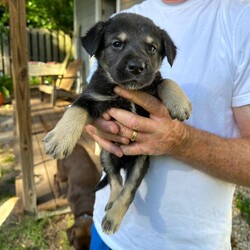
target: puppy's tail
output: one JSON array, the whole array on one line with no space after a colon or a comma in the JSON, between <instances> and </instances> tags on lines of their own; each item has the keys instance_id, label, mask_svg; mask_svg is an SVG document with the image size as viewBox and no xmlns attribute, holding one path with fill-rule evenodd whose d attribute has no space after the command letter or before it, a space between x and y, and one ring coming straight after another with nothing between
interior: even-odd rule
<instances>
[{"instance_id":1,"label":"puppy's tail","mask_svg":"<svg viewBox=\"0 0 250 250\"><path fill-rule=\"evenodd\" d=\"M100 190L106 186L107 184L108 186L108 178L106 174L99 182L94 189L93 192L96 192Z\"/></svg>"}]
</instances>

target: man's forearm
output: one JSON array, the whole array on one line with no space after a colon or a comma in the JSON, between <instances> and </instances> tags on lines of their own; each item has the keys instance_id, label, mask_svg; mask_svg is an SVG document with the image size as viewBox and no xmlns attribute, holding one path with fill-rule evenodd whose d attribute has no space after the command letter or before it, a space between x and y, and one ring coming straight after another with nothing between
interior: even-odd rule
<instances>
[{"instance_id":1,"label":"man's forearm","mask_svg":"<svg viewBox=\"0 0 250 250\"><path fill-rule=\"evenodd\" d=\"M204 172L208 174L223 180L237 184L241 185L250 186L250 139L246 138L230 139L225 139L209 133L187 126L186 127L188 134L188 138L185 142L183 146L176 151L174 156L179 159Z\"/></svg>"},{"instance_id":2,"label":"man's forearm","mask_svg":"<svg viewBox=\"0 0 250 250\"><path fill-rule=\"evenodd\" d=\"M154 155L160 155L165 154L170 155L185 162L194 167L208 174L229 182L242 185L250 186L250 132L249 128L250 120L250 105L233 108L234 117L241 133L244 139L226 139L188 126L183 123L176 120L172 120L166 108L158 99L143 92L127 90L117 87L114 90L116 94L133 102L145 109L151 115L147 118L141 117L125 110L110 109L108 113L113 120L119 123L119 136L129 139L134 131L138 132L137 137L135 142L120 146L114 145L109 141L108 147L103 141L110 140L110 137L104 137L104 140L99 139L103 147L110 152L116 154L119 158L123 155L137 155L141 154ZM114 147L120 147L120 152Z\"/></svg>"}]
</instances>

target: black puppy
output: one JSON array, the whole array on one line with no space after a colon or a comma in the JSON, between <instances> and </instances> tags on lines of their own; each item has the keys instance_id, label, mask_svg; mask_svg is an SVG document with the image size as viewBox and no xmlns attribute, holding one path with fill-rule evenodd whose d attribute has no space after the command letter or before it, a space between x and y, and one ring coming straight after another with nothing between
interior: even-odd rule
<instances>
[{"instance_id":1,"label":"black puppy","mask_svg":"<svg viewBox=\"0 0 250 250\"><path fill-rule=\"evenodd\" d=\"M95 55L98 61L98 67L93 76L90 83L81 95L65 113L54 129L48 133L44 140L47 154L57 158L63 158L70 154L79 137L86 122L89 117L93 119L101 117L103 113L112 107L122 108L144 116L150 115L144 110L135 104L116 95L113 91L114 87L118 85L124 88L145 91L161 99L168 109L172 117L181 120L187 119L191 112L191 104L187 97L178 86L177 84L170 80L163 79L158 71L165 56L166 56L171 67L176 54L176 47L166 32L155 25L150 19L134 14L123 13L117 15L105 22L99 22L87 32L86 36L82 38L82 43L87 52L91 55ZM107 175L99 182L98 188L102 188L109 183L111 190L109 201L106 207L106 214L103 220L102 225L103 231L108 234L116 232L124 216L134 197L136 191L147 171L149 164L149 157L144 155L136 156L124 156L119 158L104 150L101 153L102 166ZM126 178L124 186L120 172L122 168L126 170Z\"/></svg>"}]
</instances>

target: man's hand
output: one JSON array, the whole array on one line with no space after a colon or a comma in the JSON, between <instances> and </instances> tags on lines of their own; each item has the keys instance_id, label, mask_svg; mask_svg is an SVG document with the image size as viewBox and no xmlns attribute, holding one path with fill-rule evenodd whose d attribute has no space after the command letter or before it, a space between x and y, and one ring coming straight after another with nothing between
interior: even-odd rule
<instances>
[{"instance_id":1,"label":"man's hand","mask_svg":"<svg viewBox=\"0 0 250 250\"><path fill-rule=\"evenodd\" d=\"M119 157L123 155L133 155L140 154L155 155L168 154L214 177L236 184L250 186L250 139L249 127L250 117L250 105L233 109L235 118L243 138L237 138L233 139L223 138L207 132L196 129L176 120L172 120L163 104L157 99L143 92L125 90L118 87L114 89L117 94L132 101L142 107L150 113L149 118L142 117L127 111L112 108L103 118L97 119L93 125L87 125L86 129L91 136L96 141L105 149ZM138 132L135 142L129 142L134 130ZM112 142L118 142L120 146L114 143Z\"/></svg>"},{"instance_id":2,"label":"man's hand","mask_svg":"<svg viewBox=\"0 0 250 250\"><path fill-rule=\"evenodd\" d=\"M136 155L143 154L152 155L173 154L185 144L185 141L188 137L188 131L185 125L177 120L173 120L170 116L167 109L160 100L144 92L125 90L119 87L115 87L115 93L137 104L149 112L150 116L147 118L137 115L125 110L111 108L104 117L96 120L93 125L87 125L86 130L92 137L96 141L104 148L110 152L120 157L124 154L127 155ZM130 142L130 139L134 131L138 132L135 142ZM111 142L117 142L122 145L120 146Z\"/></svg>"},{"instance_id":3,"label":"man's hand","mask_svg":"<svg viewBox=\"0 0 250 250\"><path fill-rule=\"evenodd\" d=\"M127 144L130 142L127 138L120 136L120 128L118 124L114 121L111 121L111 118L106 112L103 116L103 118L99 118L95 120L92 124L89 124L85 126L86 131L92 138L94 140L103 148L113 154L119 157L123 157L123 152L120 146L118 145L123 144Z\"/></svg>"}]
</instances>

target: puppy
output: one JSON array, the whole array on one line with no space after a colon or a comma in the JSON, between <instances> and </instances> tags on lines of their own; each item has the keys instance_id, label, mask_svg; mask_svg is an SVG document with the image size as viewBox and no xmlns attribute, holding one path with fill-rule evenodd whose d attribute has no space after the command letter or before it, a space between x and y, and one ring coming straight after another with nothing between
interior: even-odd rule
<instances>
[{"instance_id":1,"label":"puppy","mask_svg":"<svg viewBox=\"0 0 250 250\"><path fill-rule=\"evenodd\" d=\"M163 60L166 56L171 67L176 55L176 47L166 32L158 27L149 19L136 14L126 13L122 13L116 15L107 21L98 23L90 29L82 40L83 46L92 57L94 54L98 62L98 67L93 76L90 83L80 96L66 112L53 130L48 133L44 140L47 154L55 158L61 158L66 157L70 153L81 133L84 126L89 118L94 119L101 116L106 111L112 107L125 109L146 117L150 114L135 104L116 95L113 91L114 87L118 85L124 88L128 89L144 91L161 99L168 109L172 117L182 121L189 118L191 111L191 104L188 98L178 86L177 84L170 80L162 79L159 70ZM101 158L102 165L106 175L97 186L97 190L110 183L110 197L106 209L106 214L102 222L103 231L108 234L115 233L118 229L124 216L132 201L136 191L147 171L149 164L149 157L145 155L135 156L124 156L119 158L102 149ZM126 177L124 184L120 174L121 169L125 169Z\"/></svg>"},{"instance_id":2,"label":"puppy","mask_svg":"<svg viewBox=\"0 0 250 250\"><path fill-rule=\"evenodd\" d=\"M86 151L80 144L76 144L72 153L66 158L62 160L58 160L57 165L57 173L54 177L54 184L56 191L58 197L61 193L60 182L68 182L68 189L67 198L71 209L74 216L74 223L72 227L67 230L67 234L70 244L74 246L75 249L80 250L89 249L89 246L91 237L90 230L92 223L92 218L94 199L93 191L95 186L99 179L99 174L97 170L95 165Z\"/></svg>"},{"instance_id":3,"label":"puppy","mask_svg":"<svg viewBox=\"0 0 250 250\"><path fill-rule=\"evenodd\" d=\"M88 250L90 249L91 233L91 227L93 223L92 216L85 215L85 216L79 218L74 222L73 226L67 229L67 237L70 244L72 246L77 250Z\"/></svg>"}]
</instances>

